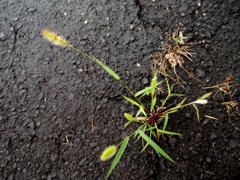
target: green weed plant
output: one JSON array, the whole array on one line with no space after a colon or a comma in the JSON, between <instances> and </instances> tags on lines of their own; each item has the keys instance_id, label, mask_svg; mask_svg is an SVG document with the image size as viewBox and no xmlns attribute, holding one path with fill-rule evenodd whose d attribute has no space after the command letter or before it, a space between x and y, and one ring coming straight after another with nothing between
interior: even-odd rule
<instances>
[{"instance_id":1,"label":"green weed plant","mask_svg":"<svg viewBox=\"0 0 240 180\"><path fill-rule=\"evenodd\" d=\"M133 96L134 100L126 96L122 95L124 99L125 99L139 108L135 116L133 116L127 113L124 113L125 118L129 121L123 126L126 127L131 123L135 122L139 125L138 129L128 136L121 142L117 146L113 145L106 148L103 152L101 156L101 160L104 161L112 158L115 154L117 152L105 179L107 179L121 158L126 148L130 138L133 136L138 140L141 138L147 142L141 151L141 154L149 145L153 148L159 156L162 156L174 163L176 163L158 144L154 142L154 139L159 139L163 134L170 135L176 135L180 136L181 134L175 132L167 131L167 125L169 120L169 116L173 113L177 112L181 108L192 105L196 110L197 117L199 121L199 112L198 108L196 104L206 104L207 102L206 98L212 94L208 93L197 99L196 101L184 104L187 98L186 97L174 107L170 108L166 108L166 104L170 97L183 97L186 95L180 94L172 94L172 87L170 87L169 82L166 76L162 81L158 82L157 77L157 72L152 79L150 86L143 89L134 94L129 88L114 71L104 64L99 60L93 56L90 56L69 44L63 37L51 31L43 30L42 33L43 37L52 43L52 44L57 45L64 47L68 47L80 53L86 57L92 60L98 64L104 69L114 78L124 85L124 86L130 93ZM160 102L161 106L156 108L157 100L157 87L165 82L168 90L168 94L166 98ZM145 96L151 96L150 109L147 109L139 99ZM180 35L180 44L184 38L183 36L181 39L181 33ZM116 148L121 145L120 150L119 148L118 153Z\"/></svg>"}]
</instances>

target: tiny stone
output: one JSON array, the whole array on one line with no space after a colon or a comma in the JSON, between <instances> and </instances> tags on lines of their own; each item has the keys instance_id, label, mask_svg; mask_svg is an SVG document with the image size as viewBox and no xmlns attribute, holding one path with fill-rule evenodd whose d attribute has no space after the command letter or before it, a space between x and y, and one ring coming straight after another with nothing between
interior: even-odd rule
<instances>
[{"instance_id":1,"label":"tiny stone","mask_svg":"<svg viewBox=\"0 0 240 180\"><path fill-rule=\"evenodd\" d=\"M191 119L192 118L192 114L190 112L186 112L185 115L187 118Z\"/></svg>"},{"instance_id":2,"label":"tiny stone","mask_svg":"<svg viewBox=\"0 0 240 180\"><path fill-rule=\"evenodd\" d=\"M29 8L28 10L29 12L33 12L37 10L34 8Z\"/></svg>"},{"instance_id":3,"label":"tiny stone","mask_svg":"<svg viewBox=\"0 0 240 180\"><path fill-rule=\"evenodd\" d=\"M235 139L230 139L229 141L229 145L231 148L235 148L239 146L239 145L238 141L234 140Z\"/></svg>"},{"instance_id":4,"label":"tiny stone","mask_svg":"<svg viewBox=\"0 0 240 180\"><path fill-rule=\"evenodd\" d=\"M196 72L197 77L202 78L200 77L205 77L206 75L205 71L200 69L197 69Z\"/></svg>"},{"instance_id":5,"label":"tiny stone","mask_svg":"<svg viewBox=\"0 0 240 180\"><path fill-rule=\"evenodd\" d=\"M70 93L68 97L69 100L73 100L75 96L75 94L74 93Z\"/></svg>"},{"instance_id":6,"label":"tiny stone","mask_svg":"<svg viewBox=\"0 0 240 180\"><path fill-rule=\"evenodd\" d=\"M172 137L169 139L169 143L172 145L175 145L177 141L178 140L174 137Z\"/></svg>"},{"instance_id":7,"label":"tiny stone","mask_svg":"<svg viewBox=\"0 0 240 180\"><path fill-rule=\"evenodd\" d=\"M81 46L82 45L86 45L86 41L80 41Z\"/></svg>"},{"instance_id":8,"label":"tiny stone","mask_svg":"<svg viewBox=\"0 0 240 180\"><path fill-rule=\"evenodd\" d=\"M4 36L5 36L3 32L1 32L0 35L0 40L4 40Z\"/></svg>"},{"instance_id":9,"label":"tiny stone","mask_svg":"<svg viewBox=\"0 0 240 180\"><path fill-rule=\"evenodd\" d=\"M92 148L97 146L99 144L96 142L94 143L90 143L90 147Z\"/></svg>"},{"instance_id":10,"label":"tiny stone","mask_svg":"<svg viewBox=\"0 0 240 180\"><path fill-rule=\"evenodd\" d=\"M208 157L205 159L207 163L210 163L211 161L212 160Z\"/></svg>"},{"instance_id":11,"label":"tiny stone","mask_svg":"<svg viewBox=\"0 0 240 180\"><path fill-rule=\"evenodd\" d=\"M72 174L71 178L75 178L79 173L80 172L76 171Z\"/></svg>"},{"instance_id":12,"label":"tiny stone","mask_svg":"<svg viewBox=\"0 0 240 180\"><path fill-rule=\"evenodd\" d=\"M88 159L86 157L82 159L79 164L80 166L84 164L83 163Z\"/></svg>"},{"instance_id":13,"label":"tiny stone","mask_svg":"<svg viewBox=\"0 0 240 180\"><path fill-rule=\"evenodd\" d=\"M38 97L38 101L41 101L43 98L43 93L40 93Z\"/></svg>"},{"instance_id":14,"label":"tiny stone","mask_svg":"<svg viewBox=\"0 0 240 180\"><path fill-rule=\"evenodd\" d=\"M142 82L144 85L148 84L148 79L144 77L142 81Z\"/></svg>"},{"instance_id":15,"label":"tiny stone","mask_svg":"<svg viewBox=\"0 0 240 180\"><path fill-rule=\"evenodd\" d=\"M51 157L51 161L53 161L53 162L57 159L58 155L54 155L52 156Z\"/></svg>"},{"instance_id":16,"label":"tiny stone","mask_svg":"<svg viewBox=\"0 0 240 180\"><path fill-rule=\"evenodd\" d=\"M212 133L210 137L211 141L212 140L217 138L217 135L214 133Z\"/></svg>"},{"instance_id":17,"label":"tiny stone","mask_svg":"<svg viewBox=\"0 0 240 180\"><path fill-rule=\"evenodd\" d=\"M185 154L184 156L183 154L183 158L187 160L191 159L190 158L189 156Z\"/></svg>"},{"instance_id":18,"label":"tiny stone","mask_svg":"<svg viewBox=\"0 0 240 180\"><path fill-rule=\"evenodd\" d=\"M135 24L130 24L130 28L131 30L135 28Z\"/></svg>"}]
</instances>

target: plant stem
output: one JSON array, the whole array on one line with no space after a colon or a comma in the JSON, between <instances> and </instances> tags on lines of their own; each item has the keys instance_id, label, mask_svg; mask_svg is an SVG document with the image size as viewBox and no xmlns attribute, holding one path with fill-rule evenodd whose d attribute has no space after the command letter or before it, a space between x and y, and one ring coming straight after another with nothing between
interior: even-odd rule
<instances>
[{"instance_id":1,"label":"plant stem","mask_svg":"<svg viewBox=\"0 0 240 180\"><path fill-rule=\"evenodd\" d=\"M142 103L134 94L124 82L120 79L119 81L124 85L124 86L131 94L141 105L142 107L143 105L144 110L146 110L149 114L150 112Z\"/></svg>"},{"instance_id":2,"label":"plant stem","mask_svg":"<svg viewBox=\"0 0 240 180\"><path fill-rule=\"evenodd\" d=\"M129 88L121 79L116 79L119 80L124 86L131 94L141 105L142 107L143 105L144 110L146 110L149 114L150 112L142 103L134 94ZM97 63L98 63L96 59L90 56L76 48L71 45L69 45L67 46L75 50L83 55L96 62Z\"/></svg>"},{"instance_id":3,"label":"plant stem","mask_svg":"<svg viewBox=\"0 0 240 180\"><path fill-rule=\"evenodd\" d=\"M133 135L141 128L143 128L141 127L145 125L146 124L142 125L138 128L138 129L128 136L121 142L115 147L117 147L122 144L124 140L128 137L129 138Z\"/></svg>"}]
</instances>

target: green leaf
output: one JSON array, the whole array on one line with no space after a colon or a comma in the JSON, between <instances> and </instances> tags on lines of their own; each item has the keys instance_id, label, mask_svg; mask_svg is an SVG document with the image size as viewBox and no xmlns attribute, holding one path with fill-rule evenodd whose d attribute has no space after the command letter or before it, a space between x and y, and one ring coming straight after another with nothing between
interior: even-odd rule
<instances>
[{"instance_id":1,"label":"green leaf","mask_svg":"<svg viewBox=\"0 0 240 180\"><path fill-rule=\"evenodd\" d=\"M166 129L168 121L168 112L165 116L164 124L163 129L163 131Z\"/></svg>"},{"instance_id":2,"label":"green leaf","mask_svg":"<svg viewBox=\"0 0 240 180\"><path fill-rule=\"evenodd\" d=\"M179 97L186 96L185 94L171 94L171 96L175 96Z\"/></svg>"},{"instance_id":3,"label":"green leaf","mask_svg":"<svg viewBox=\"0 0 240 180\"><path fill-rule=\"evenodd\" d=\"M168 96L171 96L171 89L169 85L169 83L165 74L165 79L167 84L168 90Z\"/></svg>"},{"instance_id":4,"label":"green leaf","mask_svg":"<svg viewBox=\"0 0 240 180\"><path fill-rule=\"evenodd\" d=\"M153 130L157 128L155 126L151 127L148 123L148 127L150 128L146 129L147 132L149 130L152 135L157 139L157 135L156 134Z\"/></svg>"},{"instance_id":5,"label":"green leaf","mask_svg":"<svg viewBox=\"0 0 240 180\"><path fill-rule=\"evenodd\" d=\"M184 41L183 40L179 40L173 37L173 39L177 42L181 44L184 44Z\"/></svg>"},{"instance_id":6,"label":"green leaf","mask_svg":"<svg viewBox=\"0 0 240 180\"><path fill-rule=\"evenodd\" d=\"M130 121L133 121L134 119L130 114L126 113L124 113L124 115L126 118L127 119Z\"/></svg>"},{"instance_id":7,"label":"green leaf","mask_svg":"<svg viewBox=\"0 0 240 180\"><path fill-rule=\"evenodd\" d=\"M168 113L168 114L177 112L178 110L179 109L175 109L171 111L169 112Z\"/></svg>"},{"instance_id":8,"label":"green leaf","mask_svg":"<svg viewBox=\"0 0 240 180\"><path fill-rule=\"evenodd\" d=\"M139 131L142 130L144 131L142 132L145 132L147 127L145 124L142 128L142 126L140 127L139 127L134 136L135 139L138 134L137 140L134 142L137 142L141 136L140 137Z\"/></svg>"},{"instance_id":9,"label":"green leaf","mask_svg":"<svg viewBox=\"0 0 240 180\"><path fill-rule=\"evenodd\" d=\"M211 95L213 93L209 93L205 94L196 100L201 100L205 99Z\"/></svg>"},{"instance_id":10,"label":"green leaf","mask_svg":"<svg viewBox=\"0 0 240 180\"><path fill-rule=\"evenodd\" d=\"M148 147L149 143L147 143L141 151L141 153Z\"/></svg>"},{"instance_id":11,"label":"green leaf","mask_svg":"<svg viewBox=\"0 0 240 180\"><path fill-rule=\"evenodd\" d=\"M153 79L152 78L151 86L153 86L157 84L157 72L156 72ZM151 92L150 91L152 98L154 95L155 91L155 87L150 90Z\"/></svg>"},{"instance_id":12,"label":"green leaf","mask_svg":"<svg viewBox=\"0 0 240 180\"><path fill-rule=\"evenodd\" d=\"M156 103L156 95L151 101L151 107L150 111L152 112Z\"/></svg>"},{"instance_id":13,"label":"green leaf","mask_svg":"<svg viewBox=\"0 0 240 180\"><path fill-rule=\"evenodd\" d=\"M188 97L184 98L180 103L178 103L176 107L180 107L185 101L187 98Z\"/></svg>"},{"instance_id":14,"label":"green leaf","mask_svg":"<svg viewBox=\"0 0 240 180\"><path fill-rule=\"evenodd\" d=\"M139 109L136 115L137 118L141 113L141 110Z\"/></svg>"},{"instance_id":15,"label":"green leaf","mask_svg":"<svg viewBox=\"0 0 240 180\"><path fill-rule=\"evenodd\" d=\"M141 106L139 107L141 112L145 115L146 118L147 116L143 107Z\"/></svg>"},{"instance_id":16,"label":"green leaf","mask_svg":"<svg viewBox=\"0 0 240 180\"><path fill-rule=\"evenodd\" d=\"M153 79L152 78L151 86L152 86L156 85L157 79L157 72L156 72Z\"/></svg>"},{"instance_id":17,"label":"green leaf","mask_svg":"<svg viewBox=\"0 0 240 180\"><path fill-rule=\"evenodd\" d=\"M111 69L107 66L105 65L100 61L94 57L92 57L94 61L98 63L100 65L111 75L115 78L115 79L120 80L120 77Z\"/></svg>"},{"instance_id":18,"label":"green leaf","mask_svg":"<svg viewBox=\"0 0 240 180\"><path fill-rule=\"evenodd\" d=\"M159 129L157 130L163 134L176 135L183 135L178 133L162 130Z\"/></svg>"},{"instance_id":19,"label":"green leaf","mask_svg":"<svg viewBox=\"0 0 240 180\"><path fill-rule=\"evenodd\" d=\"M196 110L198 122L200 122L200 120L199 111L196 105L194 104L192 104L193 106Z\"/></svg>"},{"instance_id":20,"label":"green leaf","mask_svg":"<svg viewBox=\"0 0 240 180\"><path fill-rule=\"evenodd\" d=\"M126 127L133 121L129 121L123 126Z\"/></svg>"},{"instance_id":21,"label":"green leaf","mask_svg":"<svg viewBox=\"0 0 240 180\"><path fill-rule=\"evenodd\" d=\"M146 135L143 131L139 130L139 133L143 139L153 147L157 153L162 155L163 156L167 159L175 163L168 154L164 151L153 141Z\"/></svg>"},{"instance_id":22,"label":"green leaf","mask_svg":"<svg viewBox=\"0 0 240 180\"><path fill-rule=\"evenodd\" d=\"M121 147L118 152L114 160L113 161L111 166L105 179L107 179L111 173L112 171L115 167L121 158L125 150L129 140L129 137L126 137L126 138L123 142Z\"/></svg>"},{"instance_id":23,"label":"green leaf","mask_svg":"<svg viewBox=\"0 0 240 180\"><path fill-rule=\"evenodd\" d=\"M162 82L163 81L159 82L156 84L149 87L147 87L144 89L134 94L136 95L134 96L138 96L146 92L151 93L151 89L153 89L162 83Z\"/></svg>"},{"instance_id":24,"label":"green leaf","mask_svg":"<svg viewBox=\"0 0 240 180\"><path fill-rule=\"evenodd\" d=\"M138 103L131 99L123 95L122 95L124 98L133 104L139 107L141 107Z\"/></svg>"}]
</instances>

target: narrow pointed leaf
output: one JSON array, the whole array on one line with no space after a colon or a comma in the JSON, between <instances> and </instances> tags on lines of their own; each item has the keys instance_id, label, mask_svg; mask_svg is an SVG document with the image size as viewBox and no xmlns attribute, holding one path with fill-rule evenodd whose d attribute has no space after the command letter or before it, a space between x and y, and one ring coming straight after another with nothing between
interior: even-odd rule
<instances>
[{"instance_id":1,"label":"narrow pointed leaf","mask_svg":"<svg viewBox=\"0 0 240 180\"><path fill-rule=\"evenodd\" d=\"M123 142L121 147L118 152L114 160L113 161L111 166L105 179L107 179L111 173L112 171L115 167L121 158L125 150L129 140L129 137L127 137Z\"/></svg>"},{"instance_id":2,"label":"narrow pointed leaf","mask_svg":"<svg viewBox=\"0 0 240 180\"><path fill-rule=\"evenodd\" d=\"M139 133L144 140L152 146L157 153L162 155L163 156L167 159L173 162L174 162L168 154L164 151L153 141L146 135L143 131L139 130Z\"/></svg>"},{"instance_id":3,"label":"narrow pointed leaf","mask_svg":"<svg viewBox=\"0 0 240 180\"><path fill-rule=\"evenodd\" d=\"M171 96L175 96L179 97L186 96L185 94L171 94Z\"/></svg>"},{"instance_id":4,"label":"narrow pointed leaf","mask_svg":"<svg viewBox=\"0 0 240 180\"><path fill-rule=\"evenodd\" d=\"M171 89L169 85L169 83L165 74L165 79L167 84L168 90L168 94L170 97L171 93Z\"/></svg>"},{"instance_id":5,"label":"narrow pointed leaf","mask_svg":"<svg viewBox=\"0 0 240 180\"><path fill-rule=\"evenodd\" d=\"M179 109L175 109L171 111L169 112L168 113L168 114L177 112L178 110Z\"/></svg>"},{"instance_id":6,"label":"narrow pointed leaf","mask_svg":"<svg viewBox=\"0 0 240 180\"><path fill-rule=\"evenodd\" d=\"M196 100L201 100L205 99L211 95L213 93L209 93L205 94Z\"/></svg>"},{"instance_id":7,"label":"narrow pointed leaf","mask_svg":"<svg viewBox=\"0 0 240 180\"><path fill-rule=\"evenodd\" d=\"M123 126L126 127L133 121L129 121Z\"/></svg>"},{"instance_id":8,"label":"narrow pointed leaf","mask_svg":"<svg viewBox=\"0 0 240 180\"><path fill-rule=\"evenodd\" d=\"M184 98L180 103L178 103L176 107L180 107L185 101L187 98L188 97Z\"/></svg>"},{"instance_id":9,"label":"narrow pointed leaf","mask_svg":"<svg viewBox=\"0 0 240 180\"><path fill-rule=\"evenodd\" d=\"M153 79L152 78L151 86L154 86L156 84L157 80L157 72L156 72Z\"/></svg>"},{"instance_id":10,"label":"narrow pointed leaf","mask_svg":"<svg viewBox=\"0 0 240 180\"><path fill-rule=\"evenodd\" d=\"M157 130L163 134L176 135L183 135L178 133L162 130L159 129Z\"/></svg>"},{"instance_id":11,"label":"narrow pointed leaf","mask_svg":"<svg viewBox=\"0 0 240 180\"><path fill-rule=\"evenodd\" d=\"M100 61L94 57L92 57L94 61L98 63L100 65L111 75L117 80L120 80L120 77L111 69L107 66L105 65Z\"/></svg>"},{"instance_id":12,"label":"narrow pointed leaf","mask_svg":"<svg viewBox=\"0 0 240 180\"><path fill-rule=\"evenodd\" d=\"M122 95L124 98L133 104L139 107L141 107L138 103L131 99L123 95Z\"/></svg>"},{"instance_id":13,"label":"narrow pointed leaf","mask_svg":"<svg viewBox=\"0 0 240 180\"><path fill-rule=\"evenodd\" d=\"M129 114L128 113L124 113L124 115L126 118L127 119L130 121L133 121L134 118Z\"/></svg>"},{"instance_id":14,"label":"narrow pointed leaf","mask_svg":"<svg viewBox=\"0 0 240 180\"><path fill-rule=\"evenodd\" d=\"M192 104L193 106L196 110L198 122L200 122L200 120L199 111L196 105L194 104Z\"/></svg>"},{"instance_id":15,"label":"narrow pointed leaf","mask_svg":"<svg viewBox=\"0 0 240 180\"><path fill-rule=\"evenodd\" d=\"M139 107L141 112L146 116L144 117L147 117L146 113L143 107L141 106Z\"/></svg>"},{"instance_id":16,"label":"narrow pointed leaf","mask_svg":"<svg viewBox=\"0 0 240 180\"><path fill-rule=\"evenodd\" d=\"M156 103L156 96L152 99L151 103L151 107L150 111L152 112Z\"/></svg>"},{"instance_id":17,"label":"narrow pointed leaf","mask_svg":"<svg viewBox=\"0 0 240 180\"><path fill-rule=\"evenodd\" d=\"M152 135L156 138L157 138L157 136L155 132L153 130L157 129L156 128L155 126L151 127L148 123L148 127L150 128L146 129L147 132L149 130Z\"/></svg>"},{"instance_id":18,"label":"narrow pointed leaf","mask_svg":"<svg viewBox=\"0 0 240 180\"><path fill-rule=\"evenodd\" d=\"M147 143L141 151L141 153L148 147L149 143Z\"/></svg>"},{"instance_id":19,"label":"narrow pointed leaf","mask_svg":"<svg viewBox=\"0 0 240 180\"><path fill-rule=\"evenodd\" d=\"M139 109L136 115L137 118L141 113L141 110Z\"/></svg>"},{"instance_id":20,"label":"narrow pointed leaf","mask_svg":"<svg viewBox=\"0 0 240 180\"><path fill-rule=\"evenodd\" d=\"M163 129L164 131L166 129L168 121L168 112L165 116L164 124Z\"/></svg>"},{"instance_id":21,"label":"narrow pointed leaf","mask_svg":"<svg viewBox=\"0 0 240 180\"><path fill-rule=\"evenodd\" d=\"M153 89L162 83L162 82L163 81L157 83L157 84L147 87L144 89L136 93L135 92L135 96L138 96L146 92L151 93L151 89Z\"/></svg>"}]
</instances>

